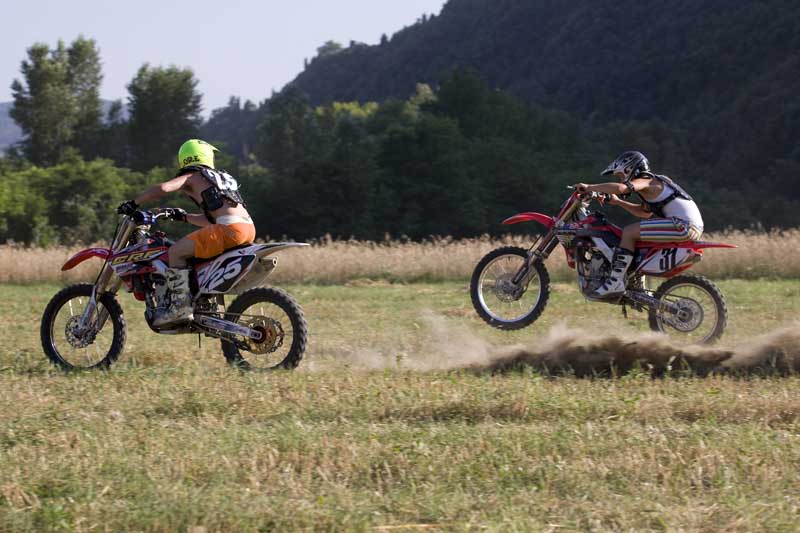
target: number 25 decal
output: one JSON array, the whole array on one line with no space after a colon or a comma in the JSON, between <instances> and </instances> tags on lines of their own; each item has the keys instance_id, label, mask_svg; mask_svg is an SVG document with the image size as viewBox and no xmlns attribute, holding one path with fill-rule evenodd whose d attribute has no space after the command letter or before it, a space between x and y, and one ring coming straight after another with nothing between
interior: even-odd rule
<instances>
[{"instance_id":1,"label":"number 25 decal","mask_svg":"<svg viewBox=\"0 0 800 533\"><path fill-rule=\"evenodd\" d=\"M223 267L221 267L212 273L205 285L208 290L214 290L226 281L233 279L241 273L242 269L242 259L237 259Z\"/></svg>"}]
</instances>

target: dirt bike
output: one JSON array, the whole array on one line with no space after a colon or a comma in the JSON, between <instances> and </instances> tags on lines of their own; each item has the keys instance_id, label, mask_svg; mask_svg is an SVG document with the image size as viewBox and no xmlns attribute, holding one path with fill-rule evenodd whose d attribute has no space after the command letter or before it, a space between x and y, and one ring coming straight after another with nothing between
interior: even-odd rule
<instances>
[{"instance_id":1,"label":"dirt bike","mask_svg":"<svg viewBox=\"0 0 800 533\"><path fill-rule=\"evenodd\" d=\"M589 212L592 200L604 201L608 196L599 193L580 194L576 191L565 201L556 217L534 212L517 214L502 222L507 225L532 221L543 225L546 230L528 250L518 247L505 247L492 251L479 261L471 278L471 300L480 317L490 325L501 330L517 330L528 326L540 317L546 306L550 292L550 281L545 261L560 244L564 249L568 266L576 270L580 290L586 298L592 300L591 293L603 283L611 271L614 249L620 242L623 229L609 222L601 211ZM622 306L626 316L628 306L639 311L648 311L649 328L689 343L711 343L721 338L727 322L727 307L722 293L711 281L701 276L680 275L702 259L704 248L736 248L728 244L698 241L678 243L637 242L633 263L628 272L626 293L614 301L597 300ZM646 276L668 278L655 292L646 288Z\"/></svg>"},{"instance_id":2,"label":"dirt bike","mask_svg":"<svg viewBox=\"0 0 800 533\"><path fill-rule=\"evenodd\" d=\"M153 320L156 310L168 302L165 273L168 266L168 249L173 244L162 231L151 232L151 227L161 219L175 218L176 209L158 209L136 212L120 219L110 248L91 248L78 252L62 266L64 272L93 257L103 259L103 265L95 282L68 286L54 296L45 309L41 325L41 339L44 351L52 363L66 370L98 368L108 368L123 352L126 339L126 322L116 296L122 287L145 304L145 321L154 332L167 335L200 334L221 340L223 354L230 364L243 369L295 368L303 357L307 344L308 328L301 308L289 294L280 289L261 286L276 267L277 259L272 254L289 248L309 246L303 243L282 243L245 245L227 250L217 257L191 260L190 282L193 298L193 320L176 326L154 327ZM239 294L226 309L225 298L226 294Z\"/></svg>"}]
</instances>

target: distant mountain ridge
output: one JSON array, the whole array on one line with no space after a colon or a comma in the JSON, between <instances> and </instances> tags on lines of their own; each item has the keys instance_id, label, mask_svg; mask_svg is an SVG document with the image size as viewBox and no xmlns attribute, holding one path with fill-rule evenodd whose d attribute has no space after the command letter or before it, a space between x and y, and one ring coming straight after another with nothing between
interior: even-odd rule
<instances>
[{"instance_id":1,"label":"distant mountain ridge","mask_svg":"<svg viewBox=\"0 0 800 533\"><path fill-rule=\"evenodd\" d=\"M22 132L20 129L9 115L12 104L11 102L0 102L0 154L4 153L11 145L21 140L22 136Z\"/></svg>"}]
</instances>

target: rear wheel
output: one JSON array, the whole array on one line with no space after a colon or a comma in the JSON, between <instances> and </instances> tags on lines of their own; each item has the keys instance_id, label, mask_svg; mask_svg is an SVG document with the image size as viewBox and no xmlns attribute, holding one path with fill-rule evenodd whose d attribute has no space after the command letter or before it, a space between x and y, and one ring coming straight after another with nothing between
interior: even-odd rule
<instances>
[{"instance_id":1,"label":"rear wheel","mask_svg":"<svg viewBox=\"0 0 800 533\"><path fill-rule=\"evenodd\" d=\"M83 370L109 367L123 351L126 338L126 324L121 307L112 294L106 293L99 297L94 315L85 325L81 326L81 320L93 291L93 284L79 284L64 288L51 299L43 314L40 331L41 341L45 354L51 362L65 370Z\"/></svg>"},{"instance_id":2,"label":"rear wheel","mask_svg":"<svg viewBox=\"0 0 800 533\"><path fill-rule=\"evenodd\" d=\"M549 297L549 275L543 263L538 261L531 265L532 272L528 276L527 283L516 284L512 281L528 261L528 251L518 247L503 247L490 252L477 265L471 279L470 292L473 305L480 317L491 326L503 330L516 330L524 328L537 320L545 308Z\"/></svg>"},{"instance_id":3,"label":"rear wheel","mask_svg":"<svg viewBox=\"0 0 800 533\"><path fill-rule=\"evenodd\" d=\"M253 370L292 369L296 368L304 356L307 344L308 328L302 311L298 303L284 290L273 288L257 288L242 293L227 309L225 319L249 327L262 333L262 338L259 342L251 339L242 340L237 343L227 340L222 341L223 352L229 364L245 370Z\"/></svg>"},{"instance_id":4,"label":"rear wheel","mask_svg":"<svg viewBox=\"0 0 800 533\"><path fill-rule=\"evenodd\" d=\"M656 309L651 309L649 313L649 323L652 330L664 333L674 340L688 344L710 344L722 337L727 321L727 309L724 297L719 289L709 279L699 276L685 275L671 278L660 286L654 296L660 300L660 306Z\"/></svg>"}]
</instances>

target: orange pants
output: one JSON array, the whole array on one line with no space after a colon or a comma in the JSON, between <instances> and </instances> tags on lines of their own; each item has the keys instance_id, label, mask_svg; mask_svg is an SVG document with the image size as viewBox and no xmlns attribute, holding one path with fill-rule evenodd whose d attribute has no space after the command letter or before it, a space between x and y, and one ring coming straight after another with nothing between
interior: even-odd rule
<instances>
[{"instance_id":1,"label":"orange pants","mask_svg":"<svg viewBox=\"0 0 800 533\"><path fill-rule=\"evenodd\" d=\"M195 243L194 256L201 259L213 257L221 254L226 250L240 245L252 243L255 238L255 225L246 223L234 223L229 225L217 224L210 225L193 232L186 236Z\"/></svg>"}]
</instances>

